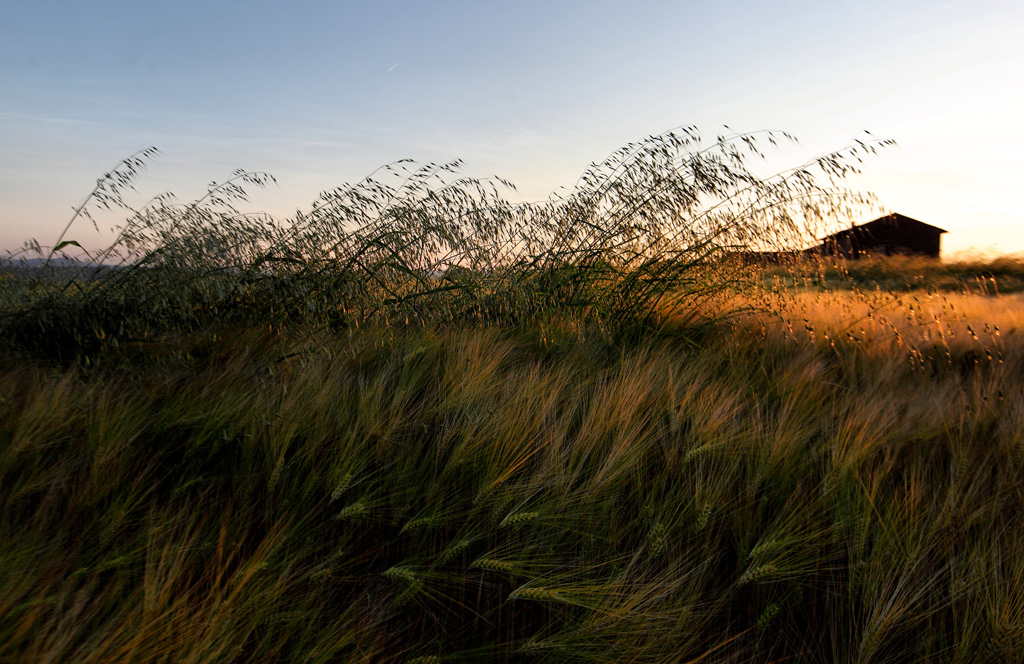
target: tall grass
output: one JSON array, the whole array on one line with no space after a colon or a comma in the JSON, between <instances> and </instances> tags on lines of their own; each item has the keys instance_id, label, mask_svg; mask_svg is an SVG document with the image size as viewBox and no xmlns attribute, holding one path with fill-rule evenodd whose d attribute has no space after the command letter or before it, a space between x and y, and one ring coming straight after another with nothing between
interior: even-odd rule
<instances>
[{"instance_id":1,"label":"tall grass","mask_svg":"<svg viewBox=\"0 0 1024 664\"><path fill-rule=\"evenodd\" d=\"M1024 552L1021 429L1024 425L1021 344L1008 341L1001 362L950 365L940 356L923 368L905 347L799 335L752 320L721 328L698 347L656 337L624 347L599 338L561 345L494 326L382 328L305 340L307 352L270 364L280 342L260 332L229 343L208 339L209 350L186 366L83 371L8 364L0 379L0 661L391 662L602 661L1002 662L1024 658ZM966 338L949 347L954 358L983 353L992 340ZM822 302L817 318L835 314Z\"/></svg>"},{"instance_id":2,"label":"tall grass","mask_svg":"<svg viewBox=\"0 0 1024 664\"><path fill-rule=\"evenodd\" d=\"M695 132L682 130L629 146L589 169L573 193L535 205L509 203L497 183L456 178L455 165L418 167L403 163L323 196L311 210L285 222L235 210L243 185L268 184L264 175L239 173L195 203L178 205L164 196L134 211L110 247L90 254L83 274L59 260L67 234L44 256L42 272L8 266L4 278L0 389L0 662L686 662L690 661L997 662L1024 660L1024 493L1021 489L1024 355L1016 296L982 293L888 292L857 280L837 291L828 265L780 274L727 259L730 249L796 239L827 207L857 203L857 196L813 183L814 169L837 176L873 146L862 144L776 178L758 179L742 163L758 146L750 136L700 147ZM130 159L98 184L96 201L116 206L143 162Z\"/></svg>"},{"instance_id":3,"label":"tall grass","mask_svg":"<svg viewBox=\"0 0 1024 664\"><path fill-rule=\"evenodd\" d=\"M573 191L533 205L509 202L509 182L460 177L460 163L418 165L405 161L384 167L358 183L323 193L310 209L286 220L239 212L237 205L250 186L265 186L273 180L267 174L239 171L193 203L179 204L166 194L135 210L123 196L154 151L142 151L102 178L49 253L36 243L33 248L47 255L46 267L31 278L11 269L0 303L0 331L9 342L65 361L94 355L104 347L156 341L169 331L202 329L214 321L281 326L297 323L332 328L474 320L511 324L570 313L614 334L624 325L655 326L671 313L694 308L737 278L719 257L737 247L790 245L842 210L868 202L866 197L835 185L866 156L892 141L859 142L787 172L762 179L746 163L761 154L761 145L791 138L770 132L720 137L706 145L695 128L683 128L627 145L585 171ZM74 224L96 206L124 208L128 217L109 248L86 255L87 267L70 277L52 267L51 257L82 245L67 234Z\"/></svg>"}]
</instances>

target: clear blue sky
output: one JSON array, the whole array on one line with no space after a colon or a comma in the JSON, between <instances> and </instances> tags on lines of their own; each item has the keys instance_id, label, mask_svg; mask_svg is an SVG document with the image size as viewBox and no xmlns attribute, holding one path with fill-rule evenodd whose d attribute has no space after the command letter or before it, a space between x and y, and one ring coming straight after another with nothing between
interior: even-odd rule
<instances>
[{"instance_id":1,"label":"clear blue sky","mask_svg":"<svg viewBox=\"0 0 1024 664\"><path fill-rule=\"evenodd\" d=\"M983 249L1024 253L1024 120L1024 3L1017 1L869 0L858 2L711 0L704 2L531 2L444 1L290 2L142 2L11 2L0 3L0 249L15 249L31 236L50 244L96 179L123 157L152 144L164 152L138 183L141 199L171 189L181 200L200 196L210 180L223 179L237 168L270 171L281 186L254 196L253 207L285 216L310 205L319 192L365 176L377 166L402 158L432 161L462 158L468 175L499 175L516 182L523 198L538 201L560 186L571 186L584 168L623 144L680 125L697 125L712 139L724 123L736 130L780 129L794 133L802 145L782 151L779 164L793 165L846 144L864 129L901 144L866 164L865 175L848 184L876 192L885 207L947 229L943 250ZM84 224L70 235L88 242L96 233Z\"/></svg>"}]
</instances>

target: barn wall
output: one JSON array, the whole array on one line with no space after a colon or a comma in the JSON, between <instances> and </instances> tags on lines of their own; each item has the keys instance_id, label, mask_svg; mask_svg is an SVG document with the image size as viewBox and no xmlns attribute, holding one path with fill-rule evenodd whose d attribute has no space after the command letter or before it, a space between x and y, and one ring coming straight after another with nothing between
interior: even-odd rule
<instances>
[{"instance_id":1,"label":"barn wall","mask_svg":"<svg viewBox=\"0 0 1024 664\"><path fill-rule=\"evenodd\" d=\"M894 214L867 223L860 226L842 231L826 238L819 250L826 254L853 257L873 253L885 255L904 254L915 254L938 258L940 254L941 234L946 231L913 219Z\"/></svg>"}]
</instances>

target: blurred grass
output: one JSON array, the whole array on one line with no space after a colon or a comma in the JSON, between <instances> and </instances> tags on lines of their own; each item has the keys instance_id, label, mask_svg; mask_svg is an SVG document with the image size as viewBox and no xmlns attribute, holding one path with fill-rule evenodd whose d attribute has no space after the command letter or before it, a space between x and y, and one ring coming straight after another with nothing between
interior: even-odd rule
<instances>
[{"instance_id":1,"label":"blurred grass","mask_svg":"<svg viewBox=\"0 0 1024 664\"><path fill-rule=\"evenodd\" d=\"M622 345L567 320L543 333L484 326L390 327L302 338L251 331L191 338L191 352L100 369L56 369L9 357L0 376L0 626L0 661L248 661L655 661L1012 661L1024 658L1024 534L1021 530L1024 408L1024 348L1015 335L948 336L936 353L912 319L867 322L878 338L846 338L752 315L720 324L697 347L666 334ZM806 301L795 314L840 323L836 300ZM992 328L1013 326L998 299L973 296L977 315L988 306ZM964 324L949 308L932 326Z\"/></svg>"}]
</instances>

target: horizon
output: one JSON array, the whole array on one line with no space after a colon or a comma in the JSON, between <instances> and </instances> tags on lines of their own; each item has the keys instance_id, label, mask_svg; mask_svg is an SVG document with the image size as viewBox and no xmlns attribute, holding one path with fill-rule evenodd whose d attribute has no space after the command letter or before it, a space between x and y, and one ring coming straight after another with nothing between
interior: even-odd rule
<instances>
[{"instance_id":1,"label":"horizon","mask_svg":"<svg viewBox=\"0 0 1024 664\"><path fill-rule=\"evenodd\" d=\"M0 19L11 35L0 48L0 251L17 251L29 238L51 245L94 183L119 160L153 144L163 153L136 181L140 201L168 190L189 202L237 168L274 174L280 187L251 192L251 207L284 219L309 206L320 192L361 179L379 166L409 157L421 163L462 160L468 177L504 176L518 187L518 200L537 201L573 184L587 166L632 141L679 126L697 126L708 141L727 124L734 131L782 130L801 141L769 154L763 168L774 173L843 147L866 131L899 144L862 163L863 174L846 180L844 186L876 193L881 211L835 224L862 223L892 211L944 229L943 257L969 252L1011 254L1024 252L1024 222L1016 195L1024 170L1016 156L1024 147L1024 133L1014 125L1024 92L1010 83L1024 75L1024 49L1015 37L1024 25L1024 8L994 0L980 3L863 3L855 7L823 7L806 1L768 7L752 2L714 2L695 9L657 1L623 8L611 3L522 3L513 7L446 2L429 5L393 2L364 6L296 3L285 12L259 1L240 14L233 5L183 2L173 7L120 6L107 2L52 11L51 2L1 8ZM103 243L85 219L65 239ZM119 220L103 218L100 230Z\"/></svg>"}]
</instances>

